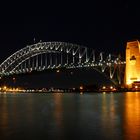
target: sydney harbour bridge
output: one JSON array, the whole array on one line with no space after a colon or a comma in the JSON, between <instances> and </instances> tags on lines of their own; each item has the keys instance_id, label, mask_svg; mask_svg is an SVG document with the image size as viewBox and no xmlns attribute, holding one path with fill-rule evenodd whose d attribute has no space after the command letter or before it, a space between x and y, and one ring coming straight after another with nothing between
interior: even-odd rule
<instances>
[{"instance_id":1,"label":"sydney harbour bridge","mask_svg":"<svg viewBox=\"0 0 140 140\"><path fill-rule=\"evenodd\" d=\"M124 71L124 69L125 61L120 58L122 57L118 56L115 56L111 54L106 54L102 52L96 53L96 50L83 46L80 45L63 42L40 42L35 44L29 45L19 50L10 56L4 61L0 64L0 75L1 77L6 76L17 74L21 74L28 73L35 71L42 71L50 69L50 70L57 69L68 69L85 68L89 67L101 73L108 78L113 82L116 84L120 85L122 82L122 75Z\"/></svg>"}]
</instances>

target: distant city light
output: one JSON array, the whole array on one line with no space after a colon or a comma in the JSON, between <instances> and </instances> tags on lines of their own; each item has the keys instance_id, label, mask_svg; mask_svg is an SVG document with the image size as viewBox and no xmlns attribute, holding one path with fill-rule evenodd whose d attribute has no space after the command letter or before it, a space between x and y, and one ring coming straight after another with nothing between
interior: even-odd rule
<instances>
[{"instance_id":1,"label":"distant city light","mask_svg":"<svg viewBox=\"0 0 140 140\"><path fill-rule=\"evenodd\" d=\"M83 90L83 86L80 86L79 89L82 90Z\"/></svg>"},{"instance_id":2,"label":"distant city light","mask_svg":"<svg viewBox=\"0 0 140 140\"><path fill-rule=\"evenodd\" d=\"M5 86L2 88L5 90L8 88Z\"/></svg>"}]
</instances>

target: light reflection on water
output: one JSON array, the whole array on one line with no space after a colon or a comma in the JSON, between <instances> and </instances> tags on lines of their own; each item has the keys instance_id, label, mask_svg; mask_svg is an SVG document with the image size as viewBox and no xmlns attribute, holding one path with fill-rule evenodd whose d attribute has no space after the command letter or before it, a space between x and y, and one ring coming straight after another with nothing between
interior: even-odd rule
<instances>
[{"instance_id":1,"label":"light reflection on water","mask_svg":"<svg viewBox=\"0 0 140 140\"><path fill-rule=\"evenodd\" d=\"M120 139L129 140L136 140L140 139L140 92L137 93L133 92L129 92L127 93L117 93L103 94L99 93L81 94L58 94L40 94L0 94L0 137L2 140L7 139L11 140L11 136L14 139L43 139L44 137L47 139L59 139L63 140L72 139L88 140L97 139L111 139L116 140Z\"/></svg>"},{"instance_id":2,"label":"light reflection on water","mask_svg":"<svg viewBox=\"0 0 140 140\"><path fill-rule=\"evenodd\" d=\"M134 93L128 93L125 99L124 109L125 107L124 114L124 122L125 134L125 138L128 140L134 139L132 140L134 140L139 138L140 140L140 93L136 93L138 92Z\"/></svg>"}]
</instances>

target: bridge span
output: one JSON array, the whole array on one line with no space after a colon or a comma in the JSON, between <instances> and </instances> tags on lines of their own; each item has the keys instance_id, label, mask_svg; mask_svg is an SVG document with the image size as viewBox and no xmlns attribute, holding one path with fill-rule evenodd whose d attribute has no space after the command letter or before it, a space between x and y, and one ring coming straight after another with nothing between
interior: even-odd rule
<instances>
[{"instance_id":1,"label":"bridge span","mask_svg":"<svg viewBox=\"0 0 140 140\"><path fill-rule=\"evenodd\" d=\"M125 64L125 60L121 60L121 57L112 55L111 54L105 55L102 51L97 54L96 54L94 49L83 46L82 46L75 44L63 42L40 42L35 44L29 45L19 50L10 56L4 61L0 64L0 76L6 76L16 74L28 73L34 71L43 71L49 69L59 69L64 68L68 69L81 68L91 67L95 70L99 71L100 73L104 73L104 75L108 76L112 81L117 79L117 84L121 84L122 80L121 76L123 71L122 72L122 68Z\"/></svg>"}]
</instances>

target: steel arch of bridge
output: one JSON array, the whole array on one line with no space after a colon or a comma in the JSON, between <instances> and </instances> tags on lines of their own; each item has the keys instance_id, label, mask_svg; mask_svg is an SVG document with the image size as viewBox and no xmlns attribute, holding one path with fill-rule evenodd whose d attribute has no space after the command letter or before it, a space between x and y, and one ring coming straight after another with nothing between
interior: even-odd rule
<instances>
[{"instance_id":1,"label":"steel arch of bridge","mask_svg":"<svg viewBox=\"0 0 140 140\"><path fill-rule=\"evenodd\" d=\"M113 79L118 70L119 72L120 70L120 66L125 64L126 63L119 58L120 57L115 57L110 54L105 56L104 57L102 52L96 55L94 49L85 47L86 46L80 46L80 45L63 42L41 42L31 45L29 45L21 49L10 56L1 64L0 65L0 76L10 75L14 74L27 73L33 71L42 71L47 69L51 69L68 68L66 69L73 68L92 67L96 70L102 73L106 71L108 71L109 77L111 79ZM119 76L116 76L119 78L117 78L120 84L121 81L119 77Z\"/></svg>"}]
</instances>

